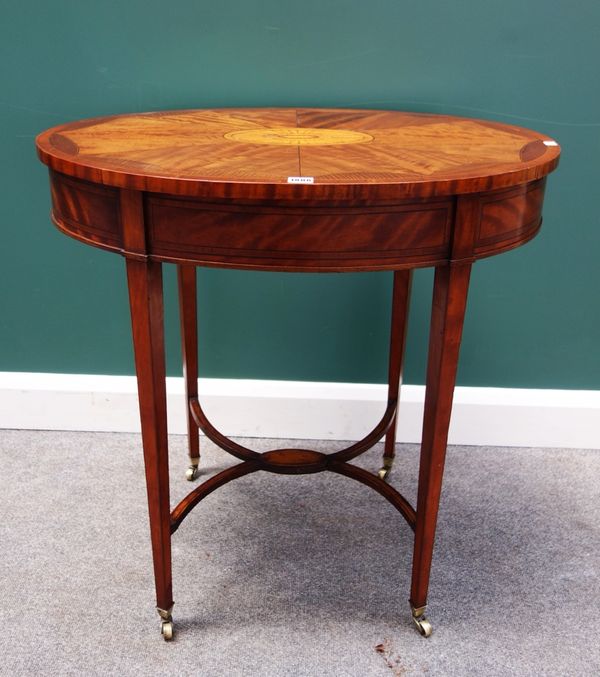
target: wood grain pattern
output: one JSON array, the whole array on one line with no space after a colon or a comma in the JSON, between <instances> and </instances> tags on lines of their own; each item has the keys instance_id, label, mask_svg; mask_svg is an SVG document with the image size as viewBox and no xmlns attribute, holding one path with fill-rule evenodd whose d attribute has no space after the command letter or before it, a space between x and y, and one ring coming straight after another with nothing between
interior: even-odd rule
<instances>
[{"instance_id":1,"label":"wood grain pattern","mask_svg":"<svg viewBox=\"0 0 600 677\"><path fill-rule=\"evenodd\" d=\"M496 254L525 242L536 234L541 225L545 183L545 179L499 192L481 196L480 203L480 214L478 220L478 230L474 253L477 258L487 255Z\"/></svg>"},{"instance_id":2,"label":"wood grain pattern","mask_svg":"<svg viewBox=\"0 0 600 677\"><path fill-rule=\"evenodd\" d=\"M153 262L142 262L129 259L127 263L127 272L140 412L154 570L157 606L167 611L173 604L171 553L171 529L166 408L166 394L162 278L161 264Z\"/></svg>"},{"instance_id":3,"label":"wood grain pattern","mask_svg":"<svg viewBox=\"0 0 600 677\"><path fill-rule=\"evenodd\" d=\"M433 295L422 437L418 486L412 580L410 602L415 609L426 605L431 565L445 460L447 441L462 332L471 268L471 264L459 264L436 268Z\"/></svg>"},{"instance_id":4,"label":"wood grain pattern","mask_svg":"<svg viewBox=\"0 0 600 677\"><path fill-rule=\"evenodd\" d=\"M426 114L336 109L234 109L205 111L171 111L86 120L55 127L36 138L39 156L50 168L54 221L62 231L88 244L120 252L126 256L158 607L168 609L172 602L171 535L197 503L229 481L261 469L276 473L299 474L328 470L359 481L379 492L403 515L415 533L410 601L418 609L426 604L453 395L471 266L475 260L519 246L533 237L540 229L546 175L556 167L561 151L554 141L533 131L493 122ZM209 422L198 400L195 265L295 271L395 270L387 406L379 423L365 438L330 455L304 449L280 449L260 454L226 437ZM417 508L375 474L348 463L386 436L385 457L393 456L412 267L436 265L432 307ZM212 441L243 462L206 480L169 512L164 339L161 265L163 261L178 263L190 456L199 455L198 428ZM290 184L287 177L311 177L313 184Z\"/></svg>"},{"instance_id":5,"label":"wood grain pattern","mask_svg":"<svg viewBox=\"0 0 600 677\"><path fill-rule=\"evenodd\" d=\"M182 347L183 376L185 385L185 396L187 402L198 397L198 334L197 311L197 279L195 266L178 266L178 283L180 318L180 328ZM190 459L199 459L200 452L199 429L188 405L186 413L188 440L188 455Z\"/></svg>"},{"instance_id":6,"label":"wood grain pattern","mask_svg":"<svg viewBox=\"0 0 600 677\"><path fill-rule=\"evenodd\" d=\"M202 197L345 199L390 199L417 196L447 195L506 187L541 178L557 165L560 149L548 137L523 128L483 120L391 111L286 109L223 109L180 111L112 116L58 126L38 135L37 146L40 159L58 172L109 185L132 189ZM313 185L288 185L288 177L313 177ZM358 137L353 143L346 140L354 134Z\"/></svg>"},{"instance_id":7,"label":"wood grain pattern","mask_svg":"<svg viewBox=\"0 0 600 677\"><path fill-rule=\"evenodd\" d=\"M57 226L66 233L95 246L104 246L110 249L120 249L122 245L119 193L117 189L97 185L93 183L75 180L52 171L50 177L51 196L53 205L52 217Z\"/></svg>"},{"instance_id":8,"label":"wood grain pattern","mask_svg":"<svg viewBox=\"0 0 600 677\"><path fill-rule=\"evenodd\" d=\"M254 208L236 205L171 199L153 195L147 201L148 254L163 260L184 258L201 264L246 266L253 264L265 268L336 270L361 267L365 269L407 265L422 266L445 260L448 255L451 228L452 202L448 200L431 204L399 204L394 206L351 208L320 207L315 209L264 205Z\"/></svg>"},{"instance_id":9,"label":"wood grain pattern","mask_svg":"<svg viewBox=\"0 0 600 677\"><path fill-rule=\"evenodd\" d=\"M183 264L294 271L394 270L435 265L450 260L474 260L502 252L528 242L540 229L546 178L506 189L451 197L417 198L389 201L336 201L327 203L317 200L212 200L160 195L104 186L51 171L52 219L63 232L88 244L121 253L129 258L158 260ZM467 221L455 217L460 202L467 200L473 213ZM463 224L468 221L475 229L469 232ZM135 213L129 213L135 203Z\"/></svg>"},{"instance_id":10,"label":"wood grain pattern","mask_svg":"<svg viewBox=\"0 0 600 677\"><path fill-rule=\"evenodd\" d=\"M393 420L386 435L384 449L384 458L394 459L395 453L396 433L403 365L407 333L412 279L412 270L395 270L394 275L392 297L390 343L388 361L388 392L387 397L388 403L397 402Z\"/></svg>"}]
</instances>

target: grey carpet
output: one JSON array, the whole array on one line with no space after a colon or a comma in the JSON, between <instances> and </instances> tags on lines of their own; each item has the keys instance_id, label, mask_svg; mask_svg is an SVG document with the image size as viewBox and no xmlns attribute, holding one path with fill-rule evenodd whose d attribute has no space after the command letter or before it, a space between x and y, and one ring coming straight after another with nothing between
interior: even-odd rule
<instances>
[{"instance_id":1,"label":"grey carpet","mask_svg":"<svg viewBox=\"0 0 600 677\"><path fill-rule=\"evenodd\" d=\"M0 433L0 575L1 595L0 670L3 675L296 675L301 676L432 675L600 675L599 501L600 453L591 451L453 447L449 451L430 594L429 614L435 633L426 641L411 628L408 607L411 531L381 496L349 479L327 474L291 477L260 473L232 482L199 505L174 536L174 583L176 638L170 645L161 640L154 598L140 441L138 435L4 431ZM412 500L417 466L417 447L401 446L393 481ZM185 438L171 438L172 502L191 489L185 478ZM204 441L203 476L231 463L229 456ZM361 464L376 470L381 446L361 458ZM257 440L249 442L262 451L279 445Z\"/></svg>"}]
</instances>

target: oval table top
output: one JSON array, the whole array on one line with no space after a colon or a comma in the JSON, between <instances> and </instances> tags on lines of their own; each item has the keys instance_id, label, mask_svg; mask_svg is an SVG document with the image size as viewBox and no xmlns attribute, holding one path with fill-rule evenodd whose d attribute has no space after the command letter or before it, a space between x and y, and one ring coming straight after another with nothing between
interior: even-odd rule
<instances>
[{"instance_id":1,"label":"oval table top","mask_svg":"<svg viewBox=\"0 0 600 677\"><path fill-rule=\"evenodd\" d=\"M553 139L532 130L496 122L442 115L359 109L244 108L232 109L168 111L102 117L60 125L41 133L36 140L39 158L55 171L105 185L168 194L215 198L368 200L439 196L487 191L518 185L544 177L557 166L561 149Z\"/></svg>"}]
</instances>

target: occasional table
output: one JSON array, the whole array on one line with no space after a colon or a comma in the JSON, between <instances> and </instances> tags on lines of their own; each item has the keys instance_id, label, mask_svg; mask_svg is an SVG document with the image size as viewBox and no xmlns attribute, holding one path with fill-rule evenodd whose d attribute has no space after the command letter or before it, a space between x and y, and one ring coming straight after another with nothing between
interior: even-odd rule
<instances>
[{"instance_id":1,"label":"occasional table","mask_svg":"<svg viewBox=\"0 0 600 677\"><path fill-rule=\"evenodd\" d=\"M475 260L515 248L533 238L540 228L546 176L558 165L560 150L555 140L531 130L490 121L436 115L377 110L271 108L168 111L88 119L55 127L37 136L38 157L50 168L53 221L61 231L85 243L124 255L126 261L139 399L157 603L164 640L173 637L172 607L171 538L188 513L207 495L230 481L259 470L283 474L302 474L328 471L349 477L374 489L398 510L415 534L410 602L414 623L422 635L429 636L432 629L425 612L450 417L471 266ZM297 272L394 271L387 404L379 424L362 440L328 455L309 449L275 449L261 454L222 435L206 417L198 393L196 266ZM387 482L393 459L412 269L435 266L417 502L415 507ZM162 262L177 264L178 273L190 464L186 478L196 480L199 462L199 430L241 462L205 480L172 509L169 496L162 277ZM383 466L372 473L350 462L385 437Z\"/></svg>"}]
</instances>

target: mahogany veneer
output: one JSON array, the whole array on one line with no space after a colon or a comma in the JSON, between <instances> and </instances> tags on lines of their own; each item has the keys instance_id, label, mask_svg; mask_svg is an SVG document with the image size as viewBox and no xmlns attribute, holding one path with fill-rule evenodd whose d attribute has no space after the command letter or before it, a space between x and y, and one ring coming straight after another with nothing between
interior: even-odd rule
<instances>
[{"instance_id":1,"label":"mahogany veneer","mask_svg":"<svg viewBox=\"0 0 600 677\"><path fill-rule=\"evenodd\" d=\"M546 176L558 165L560 149L554 140L534 131L490 121L393 111L291 108L171 111L96 118L55 127L37 136L38 157L50 168L53 220L62 231L86 243L122 254L126 259L139 394L157 600L165 640L172 636L171 537L187 514L209 493L231 480L259 470L290 475L328 471L348 476L375 489L395 506L415 533L410 601L418 630L427 637L432 628L424 617L452 401L471 265L475 260L511 249L532 239L540 228ZM207 419L198 400L196 265L286 271L341 271L394 270L387 406L379 423L366 438L336 453L324 454L307 449L279 449L260 454L225 437ZM161 262L178 263L184 371L186 386L190 468L187 479L196 478L199 455L198 429L242 462L206 480L171 510L169 497L162 284ZM386 481L393 459L412 268L435 265L435 273L417 504L413 506ZM376 475L349 462L385 436L384 467Z\"/></svg>"}]
</instances>

